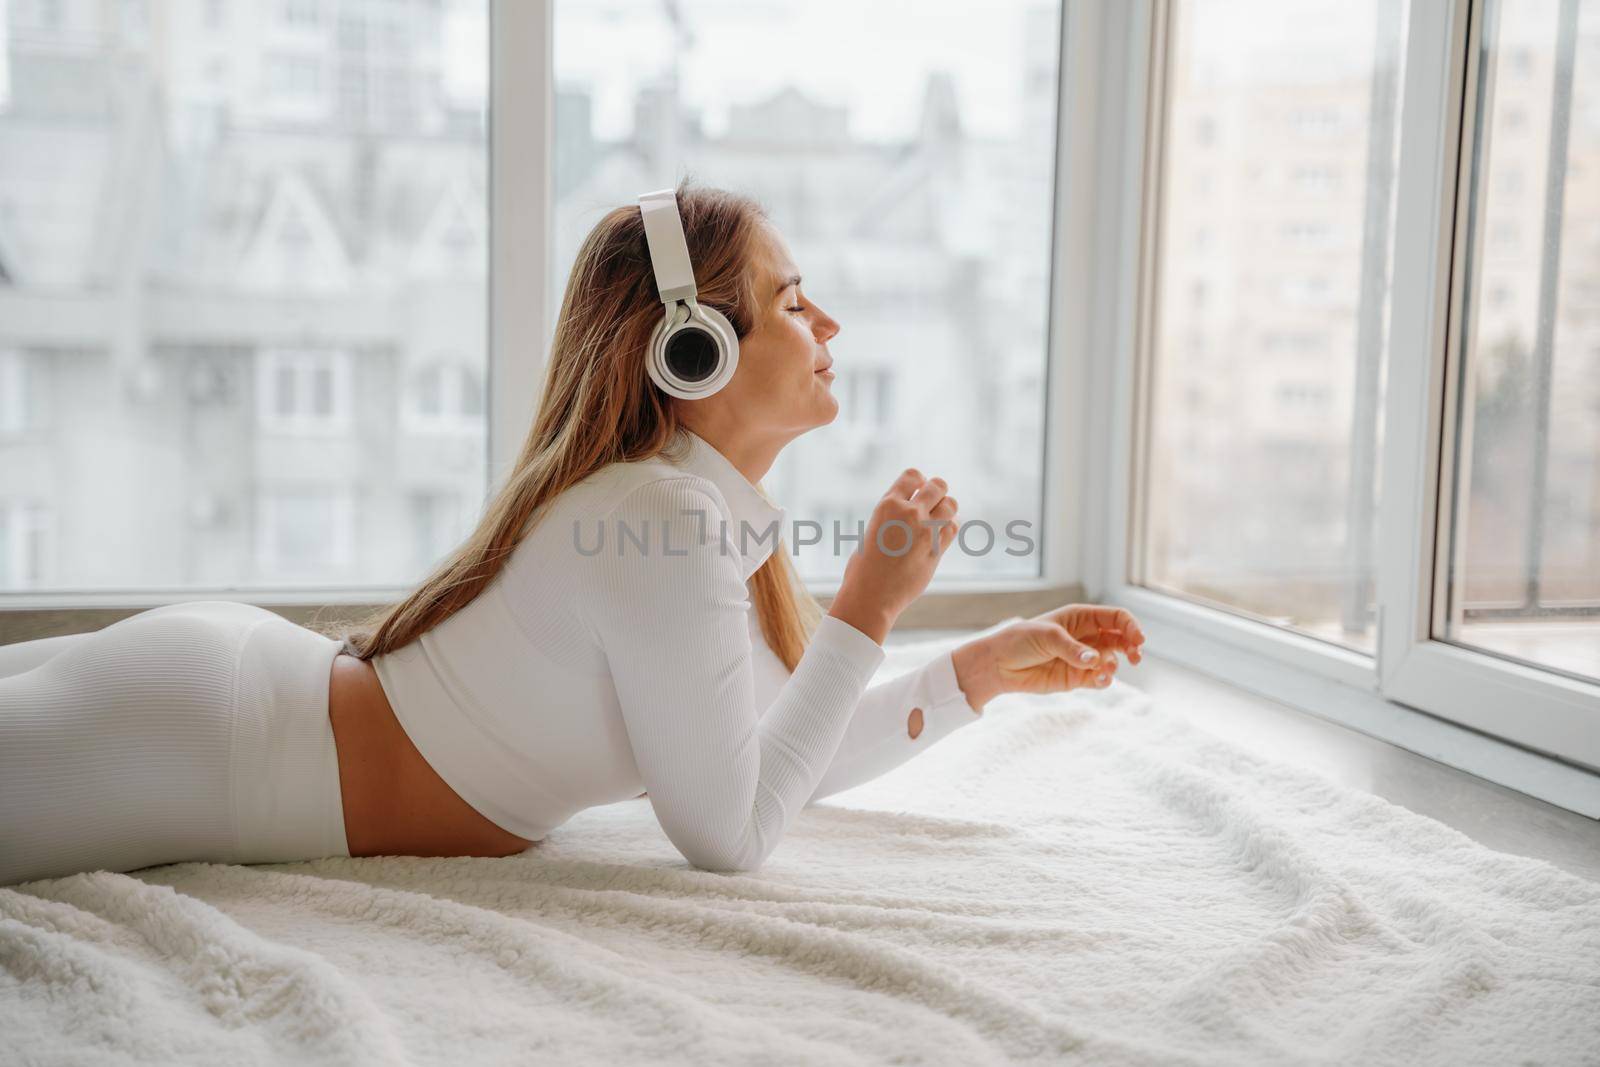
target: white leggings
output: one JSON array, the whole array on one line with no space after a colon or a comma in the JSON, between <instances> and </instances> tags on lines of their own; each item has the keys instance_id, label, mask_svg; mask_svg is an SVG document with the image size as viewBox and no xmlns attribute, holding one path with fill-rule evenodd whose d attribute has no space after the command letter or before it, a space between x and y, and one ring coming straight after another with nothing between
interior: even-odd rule
<instances>
[{"instance_id":1,"label":"white leggings","mask_svg":"<svg viewBox=\"0 0 1600 1067\"><path fill-rule=\"evenodd\" d=\"M336 756L328 713L328 683L339 643L256 606L224 601L199 601L155 607L91 633L0 646L0 885L91 870L123 871L177 861L249 863L348 855Z\"/></svg>"}]
</instances>

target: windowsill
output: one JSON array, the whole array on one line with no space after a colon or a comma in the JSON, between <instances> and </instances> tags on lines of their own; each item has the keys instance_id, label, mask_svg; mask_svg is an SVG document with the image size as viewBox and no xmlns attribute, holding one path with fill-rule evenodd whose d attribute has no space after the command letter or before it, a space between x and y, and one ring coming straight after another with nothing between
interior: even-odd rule
<instances>
[{"instance_id":1,"label":"windowsill","mask_svg":"<svg viewBox=\"0 0 1600 1067\"><path fill-rule=\"evenodd\" d=\"M346 604L369 605L391 601L411 590L409 586L309 586L280 588L231 586L131 589L72 589L36 591L24 590L0 591L0 610L45 610L76 607L95 608L130 606L154 606L191 599L235 598L265 605L325 605ZM1079 588L1035 577L995 578L947 578L930 588L926 595L1032 592ZM838 582L816 580L803 583L814 596L827 597L837 591Z\"/></svg>"},{"instance_id":2,"label":"windowsill","mask_svg":"<svg viewBox=\"0 0 1600 1067\"><path fill-rule=\"evenodd\" d=\"M1140 666L1121 665L1117 677L1166 705L1179 707L1193 724L1253 754L1307 770L1351 788L1364 791L1450 826L1490 849L1544 860L1579 876L1600 882L1600 822L1563 804L1531 795L1528 789L1488 779L1478 768L1525 781L1534 772L1543 778L1542 792L1566 796L1572 805L1600 803L1600 777L1407 709L1389 705L1398 714L1416 719L1406 737L1433 751L1422 756L1403 740L1392 741L1356 725L1270 699L1159 655L1147 655ZM886 644L932 640L969 632L952 630L893 631Z\"/></svg>"},{"instance_id":3,"label":"windowsill","mask_svg":"<svg viewBox=\"0 0 1600 1067\"><path fill-rule=\"evenodd\" d=\"M380 605L393 602L410 590L398 588L269 590L209 589L110 592L0 593L0 644L94 630L150 607L193 600L235 600L264 606L297 623L361 617ZM1082 587L1035 579L951 581L925 593L902 614L898 624L902 629L983 627L1010 616L1028 617L1083 598ZM826 611L838 585L807 585Z\"/></svg>"}]
</instances>

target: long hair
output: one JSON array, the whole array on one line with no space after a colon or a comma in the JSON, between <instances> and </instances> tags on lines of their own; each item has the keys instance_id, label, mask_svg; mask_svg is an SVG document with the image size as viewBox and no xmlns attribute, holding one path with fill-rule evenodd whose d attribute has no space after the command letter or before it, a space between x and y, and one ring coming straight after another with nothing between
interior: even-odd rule
<instances>
[{"instance_id":1,"label":"long hair","mask_svg":"<svg viewBox=\"0 0 1600 1067\"><path fill-rule=\"evenodd\" d=\"M609 211L588 234L575 260L562 302L537 413L508 479L489 501L474 531L410 595L354 625L331 630L348 652L366 660L404 647L474 599L493 579L536 520L542 507L568 488L611 463L654 458L671 443L679 423L670 398L654 385L645 369L645 344L662 313L639 207L630 205ZM751 252L765 211L750 197L710 188L694 188L685 180L675 194L696 277L699 301L725 314L741 340L755 328L761 310ZM792 672L822 616L820 605L801 585L780 535L775 552L750 578L752 598L767 643Z\"/></svg>"}]
</instances>

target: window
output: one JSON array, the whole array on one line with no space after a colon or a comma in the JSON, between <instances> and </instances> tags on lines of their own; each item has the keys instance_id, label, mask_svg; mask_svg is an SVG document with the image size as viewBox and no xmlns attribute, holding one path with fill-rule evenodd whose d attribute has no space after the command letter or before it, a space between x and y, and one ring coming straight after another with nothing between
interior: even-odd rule
<instances>
[{"instance_id":1,"label":"window","mask_svg":"<svg viewBox=\"0 0 1600 1067\"><path fill-rule=\"evenodd\" d=\"M124 23L122 3L12 4L14 18L69 22L57 31L12 34L0 86L0 431L0 488L7 583L41 595L110 588L128 591L292 589L304 581L401 589L421 576L405 520L419 482L480 505L489 476L482 384L488 377L488 0L375 5L285 0L258 5L208 2L151 5L149 27ZM461 430L447 445L398 419L411 368L434 358L446 338L452 363L479 384L443 387ZM340 35L365 39L373 16L403 31L404 50L338 47ZM118 254L135 275L106 284L107 234L143 242ZM20 515L49 515L54 558L23 567L40 522ZM390 530L348 550L340 547L349 530ZM39 306L62 340L41 346ZM405 106L389 107L379 97L403 84ZM345 85L369 94L341 107Z\"/></svg>"},{"instance_id":2,"label":"window","mask_svg":"<svg viewBox=\"0 0 1600 1067\"><path fill-rule=\"evenodd\" d=\"M1458 392L1447 400L1454 406L1453 519L1447 529L1447 586L1436 638L1579 677L1600 680L1600 316L1595 294L1600 283L1600 198L1570 174L1573 160L1600 158L1600 2L1486 4L1480 61L1486 67L1476 103L1476 152L1468 162L1470 257L1464 278ZM1535 175L1525 191L1515 195L1485 177L1501 169L1503 152L1518 155ZM1507 132L1525 129L1538 140L1532 151ZM1487 248L1473 241L1476 232L1489 235Z\"/></svg>"},{"instance_id":3,"label":"window","mask_svg":"<svg viewBox=\"0 0 1600 1067\"><path fill-rule=\"evenodd\" d=\"M283 23L287 26L300 29L314 29L320 24L322 15L322 5L316 0L282 0L280 10Z\"/></svg>"},{"instance_id":4,"label":"window","mask_svg":"<svg viewBox=\"0 0 1600 1067\"><path fill-rule=\"evenodd\" d=\"M1156 177L1160 206L1146 418L1149 466L1141 491L1143 525L1133 575L1140 584L1369 652L1375 641L1373 583L1380 375L1384 357L1398 117L1398 66L1404 29L1398 4L1349 4L1336 0L1172 0L1168 33L1164 129L1183 131L1226 115L1226 135L1164 138ZM1334 160L1362 179L1353 188L1336 182ZM1203 223L1210 237L1204 245L1181 238ZM1211 180L1202 187L1189 180L1203 159ZM1259 182L1263 173L1287 175L1285 182Z\"/></svg>"},{"instance_id":5,"label":"window","mask_svg":"<svg viewBox=\"0 0 1600 1067\"><path fill-rule=\"evenodd\" d=\"M482 382L472 367L444 362L435 362L422 367L411 375L402 414L407 429L420 433L445 433L482 435L484 431L484 399Z\"/></svg>"},{"instance_id":6,"label":"window","mask_svg":"<svg viewBox=\"0 0 1600 1067\"><path fill-rule=\"evenodd\" d=\"M449 552L457 546L470 528L472 516L465 499L458 494L448 491L438 492L420 491L412 495L410 502L415 560L414 565L419 573L423 573L439 564Z\"/></svg>"},{"instance_id":7,"label":"window","mask_svg":"<svg viewBox=\"0 0 1600 1067\"><path fill-rule=\"evenodd\" d=\"M1336 189L1339 183L1337 169L1331 166L1312 163L1294 167L1292 171L1292 182L1295 188L1303 193L1320 195L1328 193Z\"/></svg>"},{"instance_id":8,"label":"window","mask_svg":"<svg viewBox=\"0 0 1600 1067\"><path fill-rule=\"evenodd\" d=\"M833 391L839 405L835 454L845 463L858 467L880 458L880 450L892 444L897 434L893 407L894 401L895 367L869 366L842 367L834 383Z\"/></svg>"},{"instance_id":9,"label":"window","mask_svg":"<svg viewBox=\"0 0 1600 1067\"><path fill-rule=\"evenodd\" d=\"M17 437L35 432L48 425L50 417L51 398L47 389L45 376L48 371L49 352L34 353L14 349L0 351L0 438Z\"/></svg>"},{"instance_id":10,"label":"window","mask_svg":"<svg viewBox=\"0 0 1600 1067\"><path fill-rule=\"evenodd\" d=\"M342 584L348 581L347 569L353 564L354 535L352 492L342 487L322 486L302 488L267 487L257 500L256 566L263 581L291 580L319 584Z\"/></svg>"},{"instance_id":11,"label":"window","mask_svg":"<svg viewBox=\"0 0 1600 1067\"><path fill-rule=\"evenodd\" d=\"M828 498L872 502L907 464L944 476L961 502L963 520L985 519L997 532L1019 519L1041 533L1045 391L1001 388L999 383L1042 378L1046 359L1060 28L1059 4L1006 0L985 6L979 19L964 0L935 0L907 9L831 0L799 5L766 1L736 5L696 0L665 6L613 5L557 0L553 17L557 84L554 138L556 253L549 306L557 307L578 243L602 212L690 175L703 182L751 192L765 205L804 272L806 292L842 324L833 342L839 419L793 441L764 481L794 519L813 518ZM954 550L942 562L936 580L1040 575L1041 555ZM881 425L883 446L843 472L834 456L864 423ZM795 565L806 579L821 581L839 572L844 561L823 545L798 551ZM893 377L857 379L860 391L847 400L849 375L883 364ZM887 422L890 400L906 417Z\"/></svg>"},{"instance_id":12,"label":"window","mask_svg":"<svg viewBox=\"0 0 1600 1067\"><path fill-rule=\"evenodd\" d=\"M259 424L265 432L297 434L327 434L348 432L350 425L351 391L351 363L348 353L341 350L295 350L267 349L259 354L257 382Z\"/></svg>"},{"instance_id":13,"label":"window","mask_svg":"<svg viewBox=\"0 0 1600 1067\"><path fill-rule=\"evenodd\" d=\"M27 590L39 588L49 582L53 548L52 536L54 528L51 515L47 508L37 503L18 500L0 501L0 590Z\"/></svg>"},{"instance_id":14,"label":"window","mask_svg":"<svg viewBox=\"0 0 1600 1067\"><path fill-rule=\"evenodd\" d=\"M1135 246L1127 274L1103 282L1101 336L1117 330L1119 367L1107 429L1112 507L1091 533L1104 541L1104 596L1139 611L1170 657L1587 815L1600 812L1591 769L1600 769L1600 322L1600 214L1590 178L1600 160L1600 0L1481 0L1452 4L1157 0L1145 40L1136 23L1127 34L1130 57L1151 56L1148 101L1133 92L1117 103L1142 129L1141 151L1095 189L1116 204L1121 227L1095 244L1099 256ZM1202 169L1185 115L1222 116ZM1341 179L1311 197L1312 173L1337 165ZM1192 229L1202 222L1218 233L1213 245L1196 250ZM1299 240L1322 226L1326 242Z\"/></svg>"},{"instance_id":15,"label":"window","mask_svg":"<svg viewBox=\"0 0 1600 1067\"><path fill-rule=\"evenodd\" d=\"M268 60L268 92L286 98L316 98L321 90L321 68L314 58L296 56L275 56Z\"/></svg>"}]
</instances>

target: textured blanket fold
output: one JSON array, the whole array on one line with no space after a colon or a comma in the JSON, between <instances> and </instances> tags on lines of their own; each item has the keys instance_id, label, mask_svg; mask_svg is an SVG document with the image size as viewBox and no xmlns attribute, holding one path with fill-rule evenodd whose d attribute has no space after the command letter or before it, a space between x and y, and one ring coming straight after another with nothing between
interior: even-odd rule
<instances>
[{"instance_id":1,"label":"textured blanket fold","mask_svg":"<svg viewBox=\"0 0 1600 1067\"><path fill-rule=\"evenodd\" d=\"M103 872L0 889L0 1063L1005 1063L1596 1063L1600 1058L1600 886L1534 860L1489 851L1449 828L1373 797L1241 752L1119 682L1106 692L1000 697L978 722L882 778L809 807L759 871L731 876L690 869L662 834L645 798L586 811L521 856L504 859L342 859L253 867L183 864L124 875ZM886 674L903 669L942 643L892 648Z\"/></svg>"}]
</instances>

